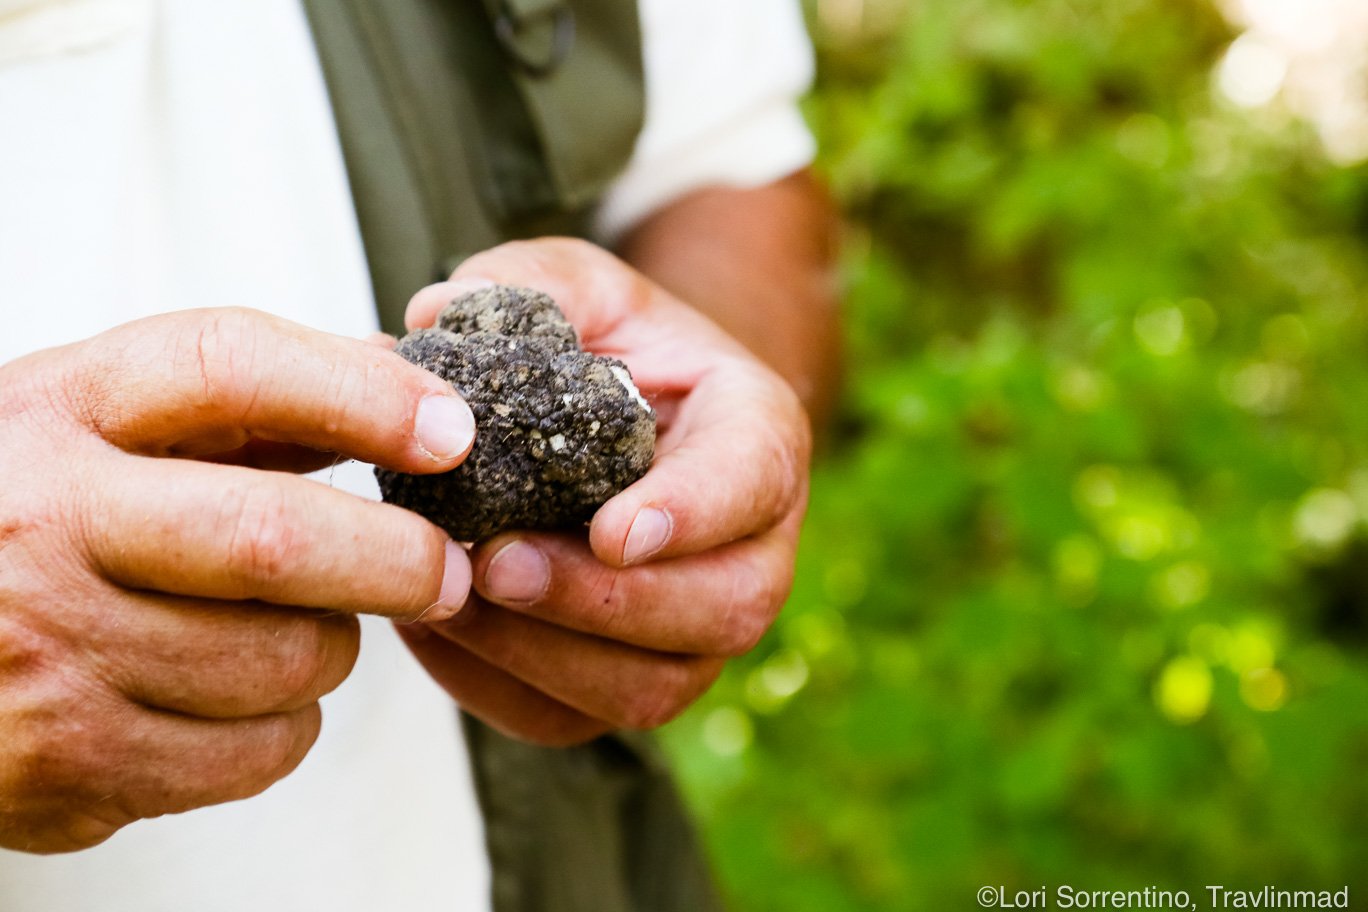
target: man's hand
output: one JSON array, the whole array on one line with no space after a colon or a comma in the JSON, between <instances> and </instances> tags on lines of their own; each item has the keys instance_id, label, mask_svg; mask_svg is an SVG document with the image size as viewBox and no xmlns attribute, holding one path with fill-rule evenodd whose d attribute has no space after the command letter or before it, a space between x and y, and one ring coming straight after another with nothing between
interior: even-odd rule
<instances>
[{"instance_id":1,"label":"man's hand","mask_svg":"<svg viewBox=\"0 0 1368 912\"><path fill-rule=\"evenodd\" d=\"M579 743L616 728L652 728L673 718L712 684L727 658L749 651L770 625L788 593L799 526L805 504L810 440L807 417L790 385L710 321L605 251L583 242L557 239L505 245L468 260L453 277L416 295L406 316L411 327L429 326L448 300L482 282L524 285L547 292L561 305L588 350L622 359L660 415L656 460L646 476L599 509L586 535L579 532L505 534L477 545L472 553L476 596L455 619L399 626L409 645L431 674L469 711L502 731L539 744Z\"/></svg>"},{"instance_id":2,"label":"man's hand","mask_svg":"<svg viewBox=\"0 0 1368 912\"><path fill-rule=\"evenodd\" d=\"M473 418L449 385L376 346L319 333L251 311L190 311L125 325L90 340L0 366L0 837L5 847L38 852L73 850L98 843L131 821L254 795L295 768L315 740L321 723L317 701L348 675L358 648L357 611L408 620L451 615L466 599L471 574L466 552L433 526L408 511L355 498L312 481L251 466L313 467L326 449L409 472L447 471L464 459L473 438Z\"/></svg>"}]
</instances>

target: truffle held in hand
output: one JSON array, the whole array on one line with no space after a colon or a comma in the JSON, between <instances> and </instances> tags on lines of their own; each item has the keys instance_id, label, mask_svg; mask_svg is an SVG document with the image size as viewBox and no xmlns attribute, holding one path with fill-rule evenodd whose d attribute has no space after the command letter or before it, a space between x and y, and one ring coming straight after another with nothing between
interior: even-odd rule
<instances>
[{"instance_id":1,"label":"truffle held in hand","mask_svg":"<svg viewBox=\"0 0 1368 912\"><path fill-rule=\"evenodd\" d=\"M575 331L548 294L524 288L496 286L464 294L442 309L434 328L415 331L400 339L396 353L450 382L468 401L477 422L477 437L467 460L451 472L434 475L411 475L376 469L383 499L421 514L459 541L478 541L506 529L550 529L585 523L599 506L645 474L651 463L655 441L655 414L633 383L624 363L582 351Z\"/></svg>"}]
</instances>

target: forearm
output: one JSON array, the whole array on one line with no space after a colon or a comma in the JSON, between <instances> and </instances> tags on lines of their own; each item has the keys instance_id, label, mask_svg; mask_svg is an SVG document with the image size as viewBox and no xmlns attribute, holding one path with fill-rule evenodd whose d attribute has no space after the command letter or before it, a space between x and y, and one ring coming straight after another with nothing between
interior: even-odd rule
<instances>
[{"instance_id":1,"label":"forearm","mask_svg":"<svg viewBox=\"0 0 1368 912\"><path fill-rule=\"evenodd\" d=\"M619 248L623 258L669 291L707 315L782 375L800 395L816 428L822 428L837 394L840 369L839 327L833 267L835 219L825 191L809 173L803 172L757 189L714 188L696 192L664 208L628 234Z\"/></svg>"}]
</instances>

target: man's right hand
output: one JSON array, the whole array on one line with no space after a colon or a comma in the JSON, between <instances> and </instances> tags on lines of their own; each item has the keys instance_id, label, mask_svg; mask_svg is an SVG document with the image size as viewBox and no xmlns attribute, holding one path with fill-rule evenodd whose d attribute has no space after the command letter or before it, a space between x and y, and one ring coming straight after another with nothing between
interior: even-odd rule
<instances>
[{"instance_id":1,"label":"man's right hand","mask_svg":"<svg viewBox=\"0 0 1368 912\"><path fill-rule=\"evenodd\" d=\"M335 452L409 473L446 471L466 457L475 433L469 410L448 384L375 345L335 337L248 310L190 311L131 323L80 343L31 355L0 369L0 846L35 852L71 851L97 844L131 821L255 795L294 769L320 731L318 699L345 679L357 655L359 611L408 620L448 618L466 601L471 572L464 550L415 514L264 467L297 463L316 451Z\"/></svg>"}]
</instances>

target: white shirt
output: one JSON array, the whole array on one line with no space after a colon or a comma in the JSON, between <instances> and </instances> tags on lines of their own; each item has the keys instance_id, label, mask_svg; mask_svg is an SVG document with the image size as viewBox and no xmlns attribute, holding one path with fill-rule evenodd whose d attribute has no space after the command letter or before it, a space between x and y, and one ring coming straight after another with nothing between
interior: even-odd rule
<instances>
[{"instance_id":1,"label":"white shirt","mask_svg":"<svg viewBox=\"0 0 1368 912\"><path fill-rule=\"evenodd\" d=\"M375 309L340 150L308 28L296 0L0 0L0 304L3 308L0 363L34 350L78 339L138 317L187 307L247 305L333 332L358 336L376 329ZM45 858L0 850L0 911L14 912L207 912L233 910L354 912L488 909L488 874L480 822L452 702L413 661L385 622L365 619L361 657L349 681L324 700L323 735L298 770L257 798L131 825L98 848ZM795 0L641 0L647 80L647 122L631 164L604 204L598 226L610 238L672 198L709 183L761 185L807 164L813 145L794 104L811 78L810 54ZM349 463L321 480L375 497L368 468Z\"/></svg>"}]
</instances>

